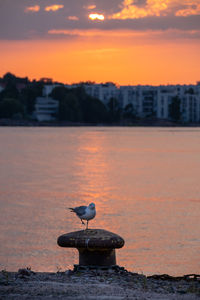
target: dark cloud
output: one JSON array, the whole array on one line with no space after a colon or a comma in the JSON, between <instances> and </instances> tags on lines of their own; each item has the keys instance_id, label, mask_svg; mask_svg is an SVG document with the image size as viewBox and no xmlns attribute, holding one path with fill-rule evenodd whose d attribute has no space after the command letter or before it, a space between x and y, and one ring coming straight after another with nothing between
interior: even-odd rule
<instances>
[{"instance_id":1,"label":"dark cloud","mask_svg":"<svg viewBox=\"0 0 200 300\"><path fill-rule=\"evenodd\" d=\"M103 28L106 29L121 29L142 30L166 30L170 29L189 30L200 30L200 16L190 16L186 18L184 17L180 17L170 16L168 17L148 17L139 19L129 20L131 19L125 20L112 20L112 22L107 21L109 22L106 24L100 24L105 27Z\"/></svg>"},{"instance_id":2,"label":"dark cloud","mask_svg":"<svg viewBox=\"0 0 200 300\"><path fill-rule=\"evenodd\" d=\"M0 39L14 40L41 38L58 38L54 35L48 35L48 31L54 29L72 30L73 29L93 29L93 28L105 30L127 29L132 30L161 30L176 29L184 31L195 30L200 30L200 15L189 16L185 17L177 17L171 14L167 16L157 17L152 16L143 18L122 20L112 19L107 19L103 22L94 22L88 19L88 15L91 11L86 8L87 6L96 4L96 8L92 10L98 13L102 13L106 15L111 15L120 11L120 5L124 1L118 0L53 0L0 0ZM45 12L45 7L56 4L65 5L61 10ZM36 12L25 12L26 7L31 7L36 5L40 6L40 10ZM147 2L144 0L138 0L137 5L142 7ZM69 16L77 17L78 20L68 20ZM71 38L70 34L67 38Z\"/></svg>"}]
</instances>

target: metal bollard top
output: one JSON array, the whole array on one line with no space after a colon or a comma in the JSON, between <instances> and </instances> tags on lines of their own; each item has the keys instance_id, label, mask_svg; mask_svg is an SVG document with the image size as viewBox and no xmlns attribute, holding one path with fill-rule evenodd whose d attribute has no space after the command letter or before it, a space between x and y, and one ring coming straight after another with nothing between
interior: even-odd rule
<instances>
[{"instance_id":1,"label":"metal bollard top","mask_svg":"<svg viewBox=\"0 0 200 300\"><path fill-rule=\"evenodd\" d=\"M124 245L124 239L118 235L114 233L101 229L86 229L88 230L84 230L68 233L60 236L57 241L58 245L62 247L68 247L80 249L80 248L85 249L111 249L122 248Z\"/></svg>"}]
</instances>

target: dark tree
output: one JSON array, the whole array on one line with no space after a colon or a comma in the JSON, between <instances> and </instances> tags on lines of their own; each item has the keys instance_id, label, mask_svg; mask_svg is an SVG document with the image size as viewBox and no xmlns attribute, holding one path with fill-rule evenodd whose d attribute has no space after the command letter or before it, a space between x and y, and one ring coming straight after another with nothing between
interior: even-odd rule
<instances>
[{"instance_id":1,"label":"dark tree","mask_svg":"<svg viewBox=\"0 0 200 300\"><path fill-rule=\"evenodd\" d=\"M7 72L3 77L1 80L1 82L5 83L6 85L10 83L14 84L15 86L18 83L28 84L29 81L27 77L21 78L22 77L18 77L13 74L9 72Z\"/></svg>"},{"instance_id":2,"label":"dark tree","mask_svg":"<svg viewBox=\"0 0 200 300\"><path fill-rule=\"evenodd\" d=\"M105 105L98 99L94 98L90 97L92 98L89 98L90 104L91 118L91 122L96 123L103 123L108 121L108 114Z\"/></svg>"},{"instance_id":3,"label":"dark tree","mask_svg":"<svg viewBox=\"0 0 200 300\"><path fill-rule=\"evenodd\" d=\"M107 106L108 108L108 112L109 120L112 124L113 122L115 123L120 121L121 115L121 110L119 104L119 102L114 98L110 98L110 99Z\"/></svg>"},{"instance_id":4,"label":"dark tree","mask_svg":"<svg viewBox=\"0 0 200 300\"><path fill-rule=\"evenodd\" d=\"M69 91L66 87L62 86L57 86L59 87L55 87L52 91L50 95L53 99L59 100L59 101L64 99L66 95Z\"/></svg>"},{"instance_id":5,"label":"dark tree","mask_svg":"<svg viewBox=\"0 0 200 300\"><path fill-rule=\"evenodd\" d=\"M82 118L82 111L81 113L79 102L76 96L72 93L66 93L63 98L59 100L59 106L58 119L62 121L69 121L76 122L80 122Z\"/></svg>"},{"instance_id":6,"label":"dark tree","mask_svg":"<svg viewBox=\"0 0 200 300\"><path fill-rule=\"evenodd\" d=\"M6 98L11 98L18 99L19 95L19 91L18 91L14 82L10 81L9 81L6 86L4 90L0 93L0 100L2 100Z\"/></svg>"},{"instance_id":7,"label":"dark tree","mask_svg":"<svg viewBox=\"0 0 200 300\"><path fill-rule=\"evenodd\" d=\"M185 91L185 94L192 94L193 95L195 93L193 88L189 88L189 89Z\"/></svg>"},{"instance_id":8,"label":"dark tree","mask_svg":"<svg viewBox=\"0 0 200 300\"><path fill-rule=\"evenodd\" d=\"M103 122L107 120L107 112L105 107L103 103L99 100L95 98L88 96L85 91L84 87L80 85L79 87L69 89L64 87L65 86L60 87L56 87L51 93L51 97L59 101L59 108L58 119L61 120L76 122L95 123L99 123Z\"/></svg>"},{"instance_id":9,"label":"dark tree","mask_svg":"<svg viewBox=\"0 0 200 300\"><path fill-rule=\"evenodd\" d=\"M24 112L23 105L16 99L7 98L7 99L2 100L0 103L0 118L15 118L13 117L18 116L22 117Z\"/></svg>"},{"instance_id":10,"label":"dark tree","mask_svg":"<svg viewBox=\"0 0 200 300\"><path fill-rule=\"evenodd\" d=\"M83 121L87 123L93 123L95 124L107 121L107 112L106 108L102 102L98 99L88 96L84 99L80 99L80 103L82 110L83 117Z\"/></svg>"},{"instance_id":11,"label":"dark tree","mask_svg":"<svg viewBox=\"0 0 200 300\"><path fill-rule=\"evenodd\" d=\"M7 84L8 83L12 82L12 83L16 84L17 80L17 77L13 74L9 72L5 73L7 74L4 74L3 78L3 82Z\"/></svg>"},{"instance_id":12,"label":"dark tree","mask_svg":"<svg viewBox=\"0 0 200 300\"><path fill-rule=\"evenodd\" d=\"M59 101L59 108L58 115L58 119L62 121L80 121L81 117L81 113L79 105L79 102L73 90L74 89L69 89L63 86L59 86L54 88L50 96L54 99L55 99Z\"/></svg>"},{"instance_id":13,"label":"dark tree","mask_svg":"<svg viewBox=\"0 0 200 300\"><path fill-rule=\"evenodd\" d=\"M130 121L134 121L136 119L136 115L135 110L132 103L128 103L130 104L127 104L123 111L123 116L124 120Z\"/></svg>"},{"instance_id":14,"label":"dark tree","mask_svg":"<svg viewBox=\"0 0 200 300\"><path fill-rule=\"evenodd\" d=\"M40 82L34 82L34 83L27 85L21 92L19 98L20 101L24 107L25 113L27 115L31 115L33 112L35 108L35 101L36 97L38 97L42 96L43 86L44 85Z\"/></svg>"},{"instance_id":15,"label":"dark tree","mask_svg":"<svg viewBox=\"0 0 200 300\"><path fill-rule=\"evenodd\" d=\"M169 114L170 118L174 121L179 121L181 117L180 104L180 98L178 96L174 96L176 97L173 97L171 103L169 105Z\"/></svg>"}]
</instances>

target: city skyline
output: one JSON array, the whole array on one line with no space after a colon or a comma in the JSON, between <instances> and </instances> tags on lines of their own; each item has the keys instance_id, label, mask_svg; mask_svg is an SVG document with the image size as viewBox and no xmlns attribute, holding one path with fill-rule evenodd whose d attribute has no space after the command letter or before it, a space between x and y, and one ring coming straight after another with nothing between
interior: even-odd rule
<instances>
[{"instance_id":1,"label":"city skyline","mask_svg":"<svg viewBox=\"0 0 200 300\"><path fill-rule=\"evenodd\" d=\"M90 80L98 83L110 81L120 85L128 85L147 84L151 85L172 84L195 84L200 78L199 74L200 64L199 56L200 48L200 0L189 1L171 0L147 0L135 1L131 0L91 1L84 0L80 1L60 1L44 0L30 1L20 0L15 3L9 0L0 3L0 44L1 64L0 77L8 71L22 77L27 76L31 79L43 77L49 77L56 81L70 83Z\"/></svg>"}]
</instances>

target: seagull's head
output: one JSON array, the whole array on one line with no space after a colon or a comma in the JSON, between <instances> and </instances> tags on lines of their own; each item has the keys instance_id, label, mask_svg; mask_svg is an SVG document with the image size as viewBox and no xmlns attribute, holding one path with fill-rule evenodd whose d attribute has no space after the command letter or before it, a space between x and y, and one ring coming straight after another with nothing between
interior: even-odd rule
<instances>
[{"instance_id":1,"label":"seagull's head","mask_svg":"<svg viewBox=\"0 0 200 300\"><path fill-rule=\"evenodd\" d=\"M90 209L94 210L95 208L95 204L94 203L90 203L89 206Z\"/></svg>"}]
</instances>

